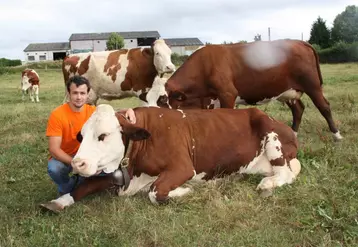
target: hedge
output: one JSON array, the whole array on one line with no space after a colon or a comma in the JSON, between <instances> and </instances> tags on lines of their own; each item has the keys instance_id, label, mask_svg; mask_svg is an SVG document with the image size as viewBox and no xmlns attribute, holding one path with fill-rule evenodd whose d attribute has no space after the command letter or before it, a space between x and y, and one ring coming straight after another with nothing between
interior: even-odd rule
<instances>
[{"instance_id":1,"label":"hedge","mask_svg":"<svg viewBox=\"0 0 358 247\"><path fill-rule=\"evenodd\" d=\"M358 62L358 42L350 44L344 43L345 42L341 42L336 44L332 47L324 49L319 49L317 50L319 57L320 63L339 63L354 62Z\"/></svg>"}]
</instances>

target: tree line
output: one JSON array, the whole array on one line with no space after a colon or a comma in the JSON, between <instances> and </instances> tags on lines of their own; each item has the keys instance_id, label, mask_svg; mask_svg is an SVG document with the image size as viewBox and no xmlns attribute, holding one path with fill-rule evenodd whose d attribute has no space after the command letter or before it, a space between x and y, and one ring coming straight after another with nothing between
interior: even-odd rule
<instances>
[{"instance_id":1,"label":"tree line","mask_svg":"<svg viewBox=\"0 0 358 247\"><path fill-rule=\"evenodd\" d=\"M313 46L319 54L320 62L325 63L357 62L358 62L358 6L352 5L346 7L344 11L336 16L331 29L327 28L326 21L319 16L317 19L312 25L308 42L313 45Z\"/></svg>"}]
</instances>

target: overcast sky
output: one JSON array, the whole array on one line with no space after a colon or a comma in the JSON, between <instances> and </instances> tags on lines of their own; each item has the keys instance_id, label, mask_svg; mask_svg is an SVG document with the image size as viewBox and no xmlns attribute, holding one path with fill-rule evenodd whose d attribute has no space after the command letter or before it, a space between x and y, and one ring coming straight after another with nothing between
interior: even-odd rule
<instances>
[{"instance_id":1,"label":"overcast sky","mask_svg":"<svg viewBox=\"0 0 358 247\"><path fill-rule=\"evenodd\" d=\"M308 40L312 23L320 16L326 21L328 28L332 26L334 18L345 9L347 5L358 5L358 0L182 0L178 1L174 0L77 0L0 0L0 57L24 60L23 51L29 43L56 42L67 42L72 33L107 32L120 31L144 31L155 30L159 32L162 38L197 37L203 42L221 43L225 40L235 42L241 40L253 41L254 36L259 33L263 40L268 40L268 27L271 27L271 40L284 38L301 39L302 32L304 40Z\"/></svg>"}]
</instances>

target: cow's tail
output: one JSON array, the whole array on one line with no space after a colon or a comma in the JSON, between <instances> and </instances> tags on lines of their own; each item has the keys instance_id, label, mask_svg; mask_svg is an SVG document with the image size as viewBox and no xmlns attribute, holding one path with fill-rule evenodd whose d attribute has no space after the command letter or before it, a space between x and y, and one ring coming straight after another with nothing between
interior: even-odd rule
<instances>
[{"instance_id":1,"label":"cow's tail","mask_svg":"<svg viewBox=\"0 0 358 247\"><path fill-rule=\"evenodd\" d=\"M67 58L68 60L69 56L67 56L63 59L62 64L62 69L64 80L64 98L63 103L66 103L67 101L67 93L66 82L68 81L69 77L69 70L68 72L65 68L65 62Z\"/></svg>"},{"instance_id":2,"label":"cow's tail","mask_svg":"<svg viewBox=\"0 0 358 247\"><path fill-rule=\"evenodd\" d=\"M316 65L317 70L320 82L321 87L323 83L323 82L320 66L319 62L319 58L318 54L314 48L313 47L313 46L306 42L302 41L305 46L309 48L313 51L315 57Z\"/></svg>"}]
</instances>

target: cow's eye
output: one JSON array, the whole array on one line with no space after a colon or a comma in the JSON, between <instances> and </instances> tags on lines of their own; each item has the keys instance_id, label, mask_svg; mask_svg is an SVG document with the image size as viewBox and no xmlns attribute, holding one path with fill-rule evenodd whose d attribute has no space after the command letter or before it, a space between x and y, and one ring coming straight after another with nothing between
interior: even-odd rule
<instances>
[{"instance_id":1,"label":"cow's eye","mask_svg":"<svg viewBox=\"0 0 358 247\"><path fill-rule=\"evenodd\" d=\"M98 137L98 141L103 141L107 135L103 133L104 134L99 135Z\"/></svg>"}]
</instances>

